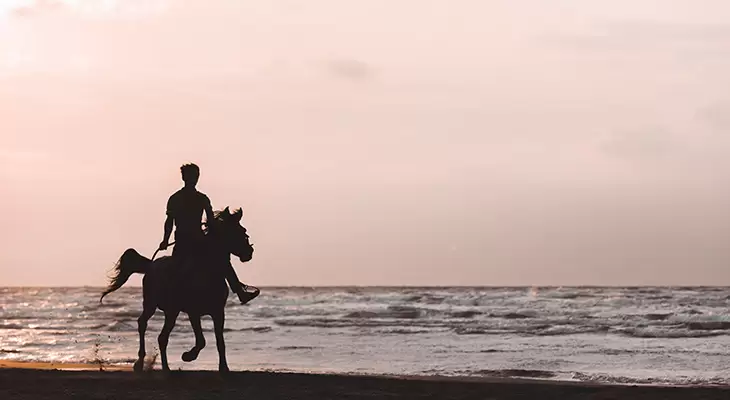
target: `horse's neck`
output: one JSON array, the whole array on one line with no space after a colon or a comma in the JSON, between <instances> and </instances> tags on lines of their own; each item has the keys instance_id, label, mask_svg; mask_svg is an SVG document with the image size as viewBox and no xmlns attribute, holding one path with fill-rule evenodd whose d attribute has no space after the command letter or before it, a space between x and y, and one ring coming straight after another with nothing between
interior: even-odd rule
<instances>
[{"instance_id":1,"label":"horse's neck","mask_svg":"<svg viewBox=\"0 0 730 400\"><path fill-rule=\"evenodd\" d=\"M209 256L216 260L220 260L224 261L230 259L231 253L227 250L223 244L223 242L220 238L213 236L209 236L206 245L208 252Z\"/></svg>"}]
</instances>

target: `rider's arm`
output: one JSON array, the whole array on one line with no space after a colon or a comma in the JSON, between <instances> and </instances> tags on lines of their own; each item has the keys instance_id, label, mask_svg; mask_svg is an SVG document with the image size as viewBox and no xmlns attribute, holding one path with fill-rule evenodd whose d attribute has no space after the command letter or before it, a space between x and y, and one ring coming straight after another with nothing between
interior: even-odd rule
<instances>
[{"instance_id":1,"label":"rider's arm","mask_svg":"<svg viewBox=\"0 0 730 400\"><path fill-rule=\"evenodd\" d=\"M168 246L170 237L174 226L173 201L173 196L167 202L166 212L167 216L164 225L164 233L163 240L160 245L159 249L164 250Z\"/></svg>"},{"instance_id":2,"label":"rider's arm","mask_svg":"<svg viewBox=\"0 0 730 400\"><path fill-rule=\"evenodd\" d=\"M205 200L205 204L204 208L206 220L206 224L213 220L214 216L211 203L209 199L206 195Z\"/></svg>"},{"instance_id":3,"label":"rider's arm","mask_svg":"<svg viewBox=\"0 0 730 400\"><path fill-rule=\"evenodd\" d=\"M164 232L163 243L169 243L170 236L171 236L174 224L174 218L170 215L168 215L165 221L164 226Z\"/></svg>"}]
</instances>

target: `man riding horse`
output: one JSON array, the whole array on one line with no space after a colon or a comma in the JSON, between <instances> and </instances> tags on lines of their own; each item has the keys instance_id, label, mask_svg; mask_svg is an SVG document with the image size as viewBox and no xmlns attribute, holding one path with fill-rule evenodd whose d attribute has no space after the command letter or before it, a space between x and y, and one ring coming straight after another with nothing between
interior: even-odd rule
<instances>
[{"instance_id":1,"label":"man riding horse","mask_svg":"<svg viewBox=\"0 0 730 400\"><path fill-rule=\"evenodd\" d=\"M169 245L169 241L174 225L175 229L175 245L173 251L173 257L183 273L191 268L201 267L200 253L205 234L202 228L202 216L204 212L207 221L212 221L214 217L210 200L207 196L196 189L200 174L199 167L193 163L184 165L180 168L184 187L172 195L167 202L167 216L164 226L164 237L159 246L159 250L164 251ZM257 288L249 293L247 285L241 283L229 259L225 272L225 276L233 292L237 294L241 304L246 304L260 294Z\"/></svg>"},{"instance_id":2,"label":"man riding horse","mask_svg":"<svg viewBox=\"0 0 730 400\"><path fill-rule=\"evenodd\" d=\"M219 371L224 373L228 371L224 333L226 303L229 295L228 284L244 305L260 293L255 287L252 293L238 280L230 260L235 255L243 262L251 261L254 251L245 227L241 226L242 210L238 209L231 213L228 207L219 212L213 212L208 197L195 189L199 176L199 168L193 164L187 164L180 167L185 187L171 196L168 202L164 238L158 250L166 250L174 226L177 243L172 257L146 258L132 248L126 250L115 265L107 287L101 294L100 302L109 294L119 289L135 274L143 274L142 285L142 311L138 319L139 346L138 357L134 364L134 371L142 371L146 354L145 335L149 320L159 308L164 313L165 321L158 338L162 369L169 372L167 345L178 316L181 312L186 313L195 336L195 346L182 354L182 361L189 362L195 360L206 344L201 325L201 317L208 315L212 318L219 359ZM206 215L206 231L201 230L203 211Z\"/></svg>"}]
</instances>

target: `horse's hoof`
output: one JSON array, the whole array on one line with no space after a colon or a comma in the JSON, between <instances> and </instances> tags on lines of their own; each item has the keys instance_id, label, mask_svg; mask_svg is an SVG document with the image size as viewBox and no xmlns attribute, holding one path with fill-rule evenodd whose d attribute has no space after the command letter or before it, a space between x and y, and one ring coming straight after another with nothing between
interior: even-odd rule
<instances>
[{"instance_id":1,"label":"horse's hoof","mask_svg":"<svg viewBox=\"0 0 730 400\"><path fill-rule=\"evenodd\" d=\"M134 363L133 368L134 372L139 373L143 372L144 366L144 361L142 360L138 360Z\"/></svg>"},{"instance_id":2,"label":"horse's hoof","mask_svg":"<svg viewBox=\"0 0 730 400\"><path fill-rule=\"evenodd\" d=\"M198 353L193 351L187 351L182 354L182 357L181 357L184 362L191 362L197 359L198 355Z\"/></svg>"},{"instance_id":3,"label":"horse's hoof","mask_svg":"<svg viewBox=\"0 0 730 400\"><path fill-rule=\"evenodd\" d=\"M223 375L230 373L230 370L228 366L226 365L223 365L219 366L219 373Z\"/></svg>"}]
</instances>

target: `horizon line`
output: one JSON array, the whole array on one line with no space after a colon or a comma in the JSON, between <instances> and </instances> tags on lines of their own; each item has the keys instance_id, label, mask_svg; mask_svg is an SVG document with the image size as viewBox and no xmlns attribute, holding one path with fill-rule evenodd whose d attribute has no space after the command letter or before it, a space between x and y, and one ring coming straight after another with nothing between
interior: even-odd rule
<instances>
[{"instance_id":1,"label":"horizon line","mask_svg":"<svg viewBox=\"0 0 730 400\"><path fill-rule=\"evenodd\" d=\"M730 288L730 284L724 285L683 285L679 284L671 285L556 285L553 284L549 285L276 285L256 286L261 289L337 289L360 288L381 288L404 289L424 289L457 288L474 289L519 288L583 288L587 289L596 288ZM86 285L72 286L61 285L59 286L39 285L35 286L19 285L7 285L0 288L5 289L76 289L80 288L99 289L103 289L107 286ZM131 285L119 289L121 290L131 288L142 288L142 285Z\"/></svg>"}]
</instances>

